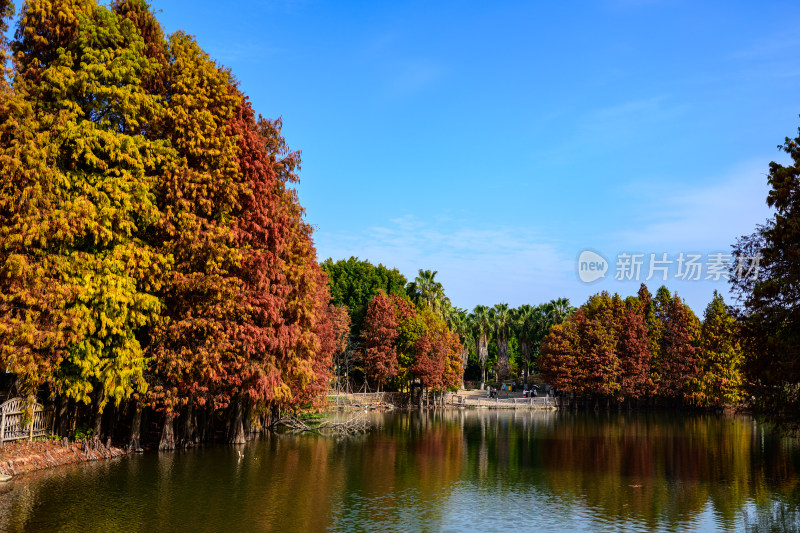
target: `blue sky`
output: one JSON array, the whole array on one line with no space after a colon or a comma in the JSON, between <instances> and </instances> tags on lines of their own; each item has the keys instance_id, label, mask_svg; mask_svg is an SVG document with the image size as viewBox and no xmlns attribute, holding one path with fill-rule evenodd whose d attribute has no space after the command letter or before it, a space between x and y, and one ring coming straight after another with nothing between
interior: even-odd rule
<instances>
[{"instance_id":1,"label":"blue sky","mask_svg":"<svg viewBox=\"0 0 800 533\"><path fill-rule=\"evenodd\" d=\"M231 68L260 114L283 117L287 142L304 153L299 196L314 227L319 259L357 257L397 268L411 279L419 268L435 270L454 304L466 308L505 301L514 306L565 296L578 304L600 289L632 295L639 285L612 279L617 252L663 253L728 251L736 238L770 215L765 203L768 161L786 161L775 147L800 126L800 6L795 2L756 3L613 0L593 3L463 2L244 2L166 1L153 3L167 32L185 29L219 62ZM586 247L600 251L612 262L610 276L591 285L579 282L576 257ZM715 288L727 292L727 284L671 280L666 283L701 313Z\"/></svg>"},{"instance_id":2,"label":"blue sky","mask_svg":"<svg viewBox=\"0 0 800 533\"><path fill-rule=\"evenodd\" d=\"M412 279L419 268L435 270L454 304L466 308L505 301L514 306L565 296L579 304L599 289L631 295L639 284L612 279L618 252L663 253L729 251L734 240L768 217L765 176L770 160L785 160L775 147L800 124L800 6L795 3L669 2L616 0L596 3L460 2L270 2L232 3L222 11L216 2L156 2L165 30L186 29L215 58L232 69L259 112L270 117L283 116L287 141L304 153L299 195L313 226L320 259L355 256L395 267ZM577 278L576 257L586 247L601 251L612 264L607 278L587 286ZM675 280L666 282L701 313L715 287L728 293L726 283Z\"/></svg>"}]
</instances>

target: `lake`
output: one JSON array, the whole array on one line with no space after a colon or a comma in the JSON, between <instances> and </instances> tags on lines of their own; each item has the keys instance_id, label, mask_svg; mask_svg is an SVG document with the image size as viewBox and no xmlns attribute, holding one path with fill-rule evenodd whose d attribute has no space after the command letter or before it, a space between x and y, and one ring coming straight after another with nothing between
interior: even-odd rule
<instances>
[{"instance_id":1,"label":"lake","mask_svg":"<svg viewBox=\"0 0 800 533\"><path fill-rule=\"evenodd\" d=\"M463 410L370 413L375 428L366 435L338 439L311 435L272 435L238 447L221 445L174 453L151 453L92 464L63 467L25 477L0 490L0 527L2 531L400 531L751 531L798 530L800 523L800 442L775 436L749 417L652 413L593 413Z\"/></svg>"}]
</instances>

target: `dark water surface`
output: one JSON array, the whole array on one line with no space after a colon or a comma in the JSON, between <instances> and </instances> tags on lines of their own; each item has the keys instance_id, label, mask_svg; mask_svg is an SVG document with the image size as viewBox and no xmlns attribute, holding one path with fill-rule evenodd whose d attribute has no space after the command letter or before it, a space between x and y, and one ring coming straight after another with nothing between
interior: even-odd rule
<instances>
[{"instance_id":1,"label":"dark water surface","mask_svg":"<svg viewBox=\"0 0 800 533\"><path fill-rule=\"evenodd\" d=\"M667 414L588 414L494 411L442 411L373 414L377 428L365 436L340 439L311 436L273 436L238 447L221 446L175 453L156 453L57 469L16 480L0 492L0 531L508 531L800 531L800 442L776 437L749 418Z\"/></svg>"}]
</instances>

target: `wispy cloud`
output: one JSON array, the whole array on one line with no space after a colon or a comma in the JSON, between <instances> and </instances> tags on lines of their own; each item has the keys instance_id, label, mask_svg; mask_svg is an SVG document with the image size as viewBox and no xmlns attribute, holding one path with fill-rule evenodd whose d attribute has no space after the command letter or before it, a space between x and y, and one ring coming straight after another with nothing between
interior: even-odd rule
<instances>
[{"instance_id":1,"label":"wispy cloud","mask_svg":"<svg viewBox=\"0 0 800 533\"><path fill-rule=\"evenodd\" d=\"M533 303L563 295L566 286L575 285L574 258L561 252L557 243L536 229L504 227L480 227L459 221L440 219L428 222L409 215L383 225L367 228L359 236L321 232L316 235L320 257L331 257L338 259L354 256L397 268L411 280L420 268L438 270L438 275L455 305L470 308L480 303L489 304L505 301L515 305Z\"/></svg>"},{"instance_id":2,"label":"wispy cloud","mask_svg":"<svg viewBox=\"0 0 800 533\"><path fill-rule=\"evenodd\" d=\"M581 146L581 154L585 157L592 157L597 153L605 154L627 148L650 136L666 124L671 124L689 111L690 107L684 103L679 103L667 95L656 95L647 97L614 102L610 102L581 111L576 111L571 131L561 141L536 155L543 160L566 164L574 162L576 155L575 146Z\"/></svg>"},{"instance_id":3,"label":"wispy cloud","mask_svg":"<svg viewBox=\"0 0 800 533\"><path fill-rule=\"evenodd\" d=\"M403 96L417 92L433 85L443 77L444 73L444 69L433 61L419 59L421 60L409 60L398 63L394 71L387 80L386 85L386 93L393 97Z\"/></svg>"},{"instance_id":4,"label":"wispy cloud","mask_svg":"<svg viewBox=\"0 0 800 533\"><path fill-rule=\"evenodd\" d=\"M765 203L768 187L766 182L764 158L739 165L718 179L712 180L706 185L684 185L667 180L660 186L649 183L646 189L637 187L630 191L631 225L611 237L624 247L655 252L673 250L728 250L739 236L751 233L757 223L762 223L771 213Z\"/></svg>"}]
</instances>

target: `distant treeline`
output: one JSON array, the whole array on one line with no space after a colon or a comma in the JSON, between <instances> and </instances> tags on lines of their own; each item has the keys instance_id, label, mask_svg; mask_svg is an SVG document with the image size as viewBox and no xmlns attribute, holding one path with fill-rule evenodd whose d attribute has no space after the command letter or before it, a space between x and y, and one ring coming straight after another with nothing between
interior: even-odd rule
<instances>
[{"instance_id":1,"label":"distant treeline","mask_svg":"<svg viewBox=\"0 0 800 533\"><path fill-rule=\"evenodd\" d=\"M718 293L708 305L702 323L681 299L662 286L653 297L643 283L637 296L622 300L619 295L600 294L592 297L562 324L554 326L544 340L540 364L544 377L551 385L564 392L577 395L591 405L608 401L636 403L643 401L707 407L736 404L742 399L744 379L743 360L739 324Z\"/></svg>"},{"instance_id":2,"label":"distant treeline","mask_svg":"<svg viewBox=\"0 0 800 533\"><path fill-rule=\"evenodd\" d=\"M415 383L425 388L441 391L459 388L464 370L476 369L478 379L485 383L487 370L491 366L496 380L521 378L526 380L536 361L541 343L551 326L559 323L576 310L564 298L536 306L523 305L515 309L504 303L491 306L477 305L472 312L454 307L445 293L443 285L436 280L437 271L421 270L412 283L396 270L352 257L347 260L327 260L322 263L323 270L328 274L332 304L347 309L351 320L351 334L345 348L337 352L336 375L342 387L359 387L366 381L366 386L405 389Z\"/></svg>"},{"instance_id":3,"label":"distant treeline","mask_svg":"<svg viewBox=\"0 0 800 533\"><path fill-rule=\"evenodd\" d=\"M437 272L421 270L415 280L409 283L397 270L352 258L335 262L329 259L321 265L328 276L333 303L349 312L352 328L344 349L337 351L336 372L340 387L360 387L365 379L367 387L403 390L414 384L440 391L459 387L462 368L478 367L478 379L485 384L488 365L494 372L494 380L529 380L529 371L540 370L545 381L566 394L575 395L590 405L608 402L715 407L738 404L743 397L745 379L741 327L734 314L717 292L707 308L702 322L681 299L662 286L654 297L643 284L637 296L625 298L604 293L593 296L577 310L565 299L514 308L502 303L491 307L478 305L471 313L453 306L436 278Z\"/></svg>"}]
</instances>

